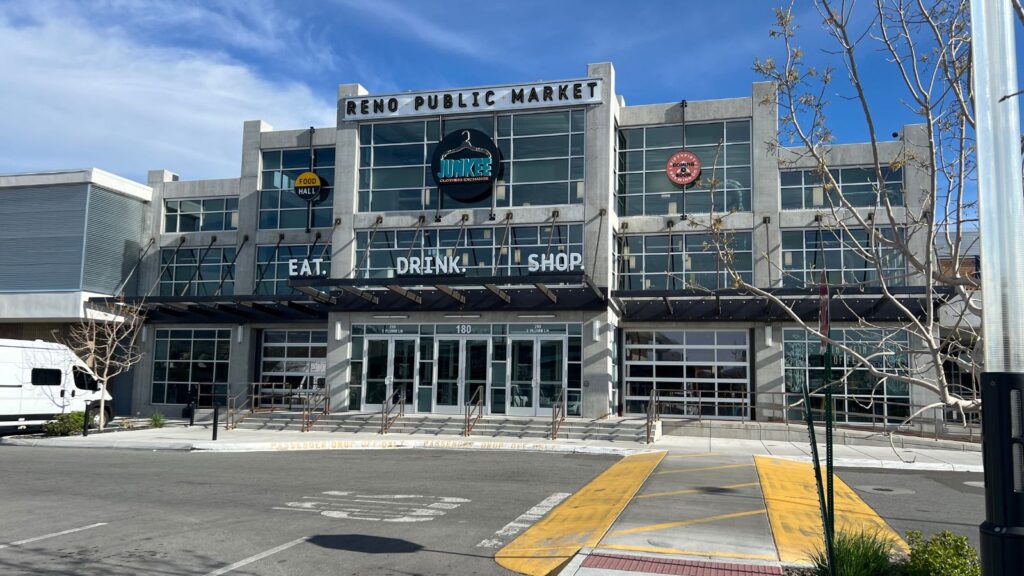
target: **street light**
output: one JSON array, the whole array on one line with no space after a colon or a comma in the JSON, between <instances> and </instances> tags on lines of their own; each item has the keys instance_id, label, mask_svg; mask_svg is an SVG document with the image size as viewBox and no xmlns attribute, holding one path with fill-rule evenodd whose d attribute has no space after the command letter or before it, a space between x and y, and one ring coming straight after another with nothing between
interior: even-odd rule
<instances>
[{"instance_id":1,"label":"street light","mask_svg":"<svg viewBox=\"0 0 1024 576\"><path fill-rule=\"evenodd\" d=\"M983 231L981 253L983 298L984 370L981 377L986 519L980 526L982 571L985 576L1007 576L1019 574L1024 562L1024 409L1021 402L1024 395L1024 224L1024 192L1020 164L1020 123L1017 98L1009 96L1017 92L1016 51L1011 3L1005 0L971 0L980 227Z\"/></svg>"}]
</instances>

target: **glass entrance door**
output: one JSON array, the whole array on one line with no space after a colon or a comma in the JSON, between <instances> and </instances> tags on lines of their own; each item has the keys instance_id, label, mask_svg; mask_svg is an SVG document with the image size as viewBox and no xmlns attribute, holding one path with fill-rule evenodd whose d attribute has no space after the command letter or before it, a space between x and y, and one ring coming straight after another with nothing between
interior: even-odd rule
<instances>
[{"instance_id":1,"label":"glass entrance door","mask_svg":"<svg viewBox=\"0 0 1024 576\"><path fill-rule=\"evenodd\" d=\"M417 358L415 338L367 338L364 350L365 382L362 405L364 411L380 411L382 404L396 391L402 388L407 413L415 410L413 400L415 391Z\"/></svg>"},{"instance_id":2,"label":"glass entrance door","mask_svg":"<svg viewBox=\"0 0 1024 576\"><path fill-rule=\"evenodd\" d=\"M479 339L452 338L448 339L440 338L436 341L436 391L434 401L434 413L461 414L465 403L470 400L479 388L484 389L479 394L483 395L485 407L487 403L487 388L489 364L489 340Z\"/></svg>"},{"instance_id":3,"label":"glass entrance door","mask_svg":"<svg viewBox=\"0 0 1024 576\"><path fill-rule=\"evenodd\" d=\"M552 407L566 387L566 340L561 337L532 337L530 338L511 338L509 342L509 397L508 411L509 415L532 416L551 416Z\"/></svg>"}]
</instances>

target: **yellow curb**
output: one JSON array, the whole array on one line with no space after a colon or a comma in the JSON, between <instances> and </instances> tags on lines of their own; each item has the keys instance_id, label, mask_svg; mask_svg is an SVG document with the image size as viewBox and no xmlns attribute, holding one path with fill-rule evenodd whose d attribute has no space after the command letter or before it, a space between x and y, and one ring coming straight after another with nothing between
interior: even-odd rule
<instances>
[{"instance_id":1,"label":"yellow curb","mask_svg":"<svg viewBox=\"0 0 1024 576\"><path fill-rule=\"evenodd\" d=\"M823 547L823 528L812 464L768 457L755 456L755 461L774 539L781 562L789 564L804 564L809 563L810 555ZM876 533L893 541L897 549L908 552L908 547L901 537L868 505L844 482L837 475L834 480L836 531Z\"/></svg>"},{"instance_id":2,"label":"yellow curb","mask_svg":"<svg viewBox=\"0 0 1024 576\"><path fill-rule=\"evenodd\" d=\"M628 456L614 464L502 549L494 557L501 567L523 574L538 576L546 576L559 569L583 547L595 547L649 476L665 456L667 452L653 452Z\"/></svg>"}]
</instances>

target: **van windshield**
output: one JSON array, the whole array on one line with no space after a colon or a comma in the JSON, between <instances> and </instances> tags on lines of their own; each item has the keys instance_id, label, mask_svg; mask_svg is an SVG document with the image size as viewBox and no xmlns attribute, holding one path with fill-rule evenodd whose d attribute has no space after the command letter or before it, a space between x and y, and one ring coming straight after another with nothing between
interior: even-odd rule
<instances>
[{"instance_id":1,"label":"van windshield","mask_svg":"<svg viewBox=\"0 0 1024 576\"><path fill-rule=\"evenodd\" d=\"M81 368L77 367L73 368L74 381L75 387L79 389L95 391L99 389L97 381L87 372Z\"/></svg>"}]
</instances>

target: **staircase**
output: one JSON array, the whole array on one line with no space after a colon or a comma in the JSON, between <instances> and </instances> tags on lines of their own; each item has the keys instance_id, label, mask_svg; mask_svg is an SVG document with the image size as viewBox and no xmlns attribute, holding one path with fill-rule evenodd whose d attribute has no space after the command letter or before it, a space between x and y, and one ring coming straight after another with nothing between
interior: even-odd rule
<instances>
[{"instance_id":1,"label":"staircase","mask_svg":"<svg viewBox=\"0 0 1024 576\"><path fill-rule=\"evenodd\" d=\"M625 419L612 418L596 420L567 418L561 425L558 436L559 440L594 440L618 442L646 443L646 420L637 418ZM551 431L551 420L545 417L530 418L493 415L483 417L475 424L471 438L512 438L549 439ZM463 415L432 415L414 414L401 417L393 425L388 436L416 435L435 436L462 436L464 428ZM376 413L338 413L323 415L313 426L311 431L320 432L376 434L380 431L380 415ZM302 431L302 413L274 412L249 414L236 427L240 430L283 430Z\"/></svg>"}]
</instances>

